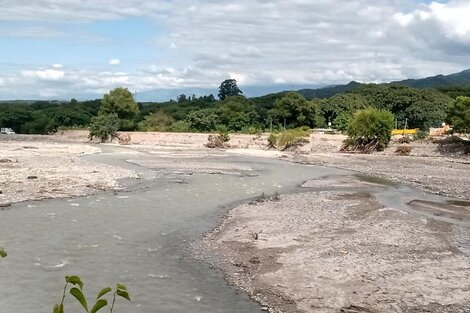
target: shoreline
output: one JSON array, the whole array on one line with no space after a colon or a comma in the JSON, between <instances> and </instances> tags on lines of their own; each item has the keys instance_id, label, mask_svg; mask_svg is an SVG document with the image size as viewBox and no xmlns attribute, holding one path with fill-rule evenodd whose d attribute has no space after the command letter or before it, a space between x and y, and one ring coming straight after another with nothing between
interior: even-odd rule
<instances>
[{"instance_id":1,"label":"shoreline","mask_svg":"<svg viewBox=\"0 0 470 313\"><path fill-rule=\"evenodd\" d=\"M305 192L281 195L280 200L269 198L235 206L224 215L220 225L206 235L195 249L202 259L225 273L228 283L238 286L271 312L347 312L379 312L416 313L426 309L433 312L455 313L470 309L470 284L463 280L470 273L470 227L462 227L419 215L414 215L392 207L383 207L369 191L381 189L380 184L362 181L352 175L337 177L328 177L304 183ZM281 152L261 149L257 146L240 150L228 149L222 151L228 154L243 154L304 164L343 169L375 177L379 176L398 183L461 199L469 199L470 161L467 157L457 158L427 155L432 147L421 147L423 156L397 157L388 152L370 155L351 155L332 152L333 143L317 138L318 147L313 143L302 151ZM40 142L36 136L33 140L5 141L14 148L2 151L1 158L12 158L11 153L25 153L17 158L19 162L7 162L0 165L14 173L22 164L20 187L30 185L30 190L18 187L22 197L37 197L23 200L42 200L45 192L35 193L42 186L55 186L64 182L72 182L70 188L63 190L50 190L53 199L80 196L113 189L119 179L136 175L135 171L79 158L85 147L96 148L82 142L69 142L63 138L54 143L54 136ZM170 171L177 171L171 160L178 154L184 158L211 154L212 149L183 144L173 137L172 142L124 146L130 153L127 163L132 161L132 153L160 156L159 160L141 163L150 168L166 167ZM421 202L412 203L413 209L470 223L470 210L463 205ZM183 161L177 165L179 171L195 171ZM88 180L100 183L101 189L86 187ZM220 166L214 169L209 166L210 171L234 171ZM418 284L413 285L399 279L401 277ZM45 181L37 178L46 176L53 180ZM76 169L70 179L70 166ZM28 173L38 177L28 180ZM236 167L235 172L247 169ZM450 287L450 277L455 287ZM296 286L304 280L304 286ZM71 147L79 150L66 151ZM130 163L139 166L139 162Z\"/></svg>"},{"instance_id":2,"label":"shoreline","mask_svg":"<svg viewBox=\"0 0 470 313\"><path fill-rule=\"evenodd\" d=\"M362 182L351 176L325 178L333 187L328 191L317 189L324 181L310 181L303 185L308 188L305 192L283 195L278 199L247 203L233 207L224 215L220 224L192 247L193 256L206 262L224 274L227 282L246 292L267 311L275 313L328 312L461 312L470 309L470 284L467 279L470 268L470 243L462 239L470 235L470 211L455 217L456 221L463 218L467 224L465 228L384 206L370 193L370 189L382 188L375 184ZM439 209L446 211L457 207L443 204ZM382 238L379 234L385 230L389 235ZM315 214L305 213L305 209L312 209Z\"/></svg>"}]
</instances>

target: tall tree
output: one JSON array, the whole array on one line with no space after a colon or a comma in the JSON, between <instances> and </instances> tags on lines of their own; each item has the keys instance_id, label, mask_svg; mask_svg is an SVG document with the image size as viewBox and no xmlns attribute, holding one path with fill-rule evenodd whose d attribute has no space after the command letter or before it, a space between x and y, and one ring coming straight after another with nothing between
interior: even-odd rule
<instances>
[{"instance_id":1,"label":"tall tree","mask_svg":"<svg viewBox=\"0 0 470 313\"><path fill-rule=\"evenodd\" d=\"M460 96L455 100L448 106L447 113L446 121L452 126L455 132L466 133L470 133L470 97Z\"/></svg>"},{"instance_id":2,"label":"tall tree","mask_svg":"<svg viewBox=\"0 0 470 313\"><path fill-rule=\"evenodd\" d=\"M220 84L218 96L220 100L224 100L228 97L233 96L238 96L243 94L243 93L239 88L237 85L237 81L234 79L228 79L224 81Z\"/></svg>"},{"instance_id":3,"label":"tall tree","mask_svg":"<svg viewBox=\"0 0 470 313\"><path fill-rule=\"evenodd\" d=\"M138 114L139 108L133 97L132 93L126 88L118 87L108 93L103 96L105 97L101 100L100 114L111 114L116 113L119 119L132 119Z\"/></svg>"}]
</instances>

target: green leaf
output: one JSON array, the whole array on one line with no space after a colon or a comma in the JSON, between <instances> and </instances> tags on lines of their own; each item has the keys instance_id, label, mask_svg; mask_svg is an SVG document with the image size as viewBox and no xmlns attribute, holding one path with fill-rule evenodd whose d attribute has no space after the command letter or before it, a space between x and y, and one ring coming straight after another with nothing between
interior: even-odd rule
<instances>
[{"instance_id":1,"label":"green leaf","mask_svg":"<svg viewBox=\"0 0 470 313\"><path fill-rule=\"evenodd\" d=\"M0 248L0 257L4 258L8 255L7 254L3 248Z\"/></svg>"},{"instance_id":2,"label":"green leaf","mask_svg":"<svg viewBox=\"0 0 470 313\"><path fill-rule=\"evenodd\" d=\"M116 286L116 287L118 290L122 290L127 291L127 287L125 285L121 284L118 283Z\"/></svg>"},{"instance_id":3,"label":"green leaf","mask_svg":"<svg viewBox=\"0 0 470 313\"><path fill-rule=\"evenodd\" d=\"M111 289L113 288L108 287L107 288L103 288L98 294L96 298L97 299L99 299L104 295L113 290Z\"/></svg>"},{"instance_id":4,"label":"green leaf","mask_svg":"<svg viewBox=\"0 0 470 313\"><path fill-rule=\"evenodd\" d=\"M63 305L62 303L59 307L59 304L56 304L53 309L53 313L64 313L64 310Z\"/></svg>"},{"instance_id":5,"label":"green leaf","mask_svg":"<svg viewBox=\"0 0 470 313\"><path fill-rule=\"evenodd\" d=\"M95 313L102 308L106 306L107 306L108 302L107 301L103 299L99 299L95 304L91 310L90 313Z\"/></svg>"},{"instance_id":6,"label":"green leaf","mask_svg":"<svg viewBox=\"0 0 470 313\"><path fill-rule=\"evenodd\" d=\"M66 276L66 282L70 283L74 285L79 285L80 289L83 290L83 285L84 285L79 276Z\"/></svg>"},{"instance_id":7,"label":"green leaf","mask_svg":"<svg viewBox=\"0 0 470 313\"><path fill-rule=\"evenodd\" d=\"M85 309L88 313L87 303L85 298L81 290L75 287L70 290L70 294L74 296L80 303Z\"/></svg>"},{"instance_id":8,"label":"green leaf","mask_svg":"<svg viewBox=\"0 0 470 313\"><path fill-rule=\"evenodd\" d=\"M127 291L119 289L116 290L117 295L126 299L129 301L131 301L131 300Z\"/></svg>"}]
</instances>

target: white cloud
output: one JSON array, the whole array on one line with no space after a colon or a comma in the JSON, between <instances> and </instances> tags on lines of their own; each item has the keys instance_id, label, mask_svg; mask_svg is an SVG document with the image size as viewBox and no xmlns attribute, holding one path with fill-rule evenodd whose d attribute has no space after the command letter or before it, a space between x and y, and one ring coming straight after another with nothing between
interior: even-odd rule
<instances>
[{"instance_id":1,"label":"white cloud","mask_svg":"<svg viewBox=\"0 0 470 313\"><path fill-rule=\"evenodd\" d=\"M433 2L427 5L417 0L320 0L316 1L302 0L241 0L230 4L214 0L171 0L115 0L110 7L109 1L55 0L39 0L32 3L14 0L3 0L0 21L13 19L37 21L49 20L82 22L92 20L119 19L125 17L145 16L164 25L165 32L153 40L160 59L137 60L133 65L128 57L125 64L136 68L125 73L103 72L103 67L90 65L79 69L54 67L46 69L35 66L19 69L16 74L0 74L3 90L26 90L26 86L36 91L48 87L60 94L85 91L99 95L119 84L138 91L166 88L216 87L225 78L234 77L243 85L296 84L337 84L352 80L377 82L451 73L467 67L470 50L470 2L466 0L451 0L446 3ZM109 65L120 65L120 59L110 59ZM26 33L32 36L38 29Z\"/></svg>"},{"instance_id":2,"label":"white cloud","mask_svg":"<svg viewBox=\"0 0 470 313\"><path fill-rule=\"evenodd\" d=\"M66 72L57 70L49 69L45 69L47 70L34 70L36 71L29 70L25 70L21 73L23 77L44 80L53 80L51 81L58 80L64 78Z\"/></svg>"},{"instance_id":3,"label":"white cloud","mask_svg":"<svg viewBox=\"0 0 470 313\"><path fill-rule=\"evenodd\" d=\"M118 59L115 58L111 59L110 59L108 63L110 64L108 65L118 65L122 62Z\"/></svg>"},{"instance_id":4,"label":"white cloud","mask_svg":"<svg viewBox=\"0 0 470 313\"><path fill-rule=\"evenodd\" d=\"M55 63L57 64L53 64L52 67L56 69L64 68L63 67L63 65L59 64Z\"/></svg>"}]
</instances>

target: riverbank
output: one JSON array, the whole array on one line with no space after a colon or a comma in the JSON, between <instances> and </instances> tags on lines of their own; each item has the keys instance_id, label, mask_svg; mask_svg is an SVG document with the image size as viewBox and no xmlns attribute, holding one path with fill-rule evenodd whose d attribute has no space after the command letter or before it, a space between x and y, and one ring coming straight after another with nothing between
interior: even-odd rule
<instances>
[{"instance_id":1,"label":"riverbank","mask_svg":"<svg viewBox=\"0 0 470 313\"><path fill-rule=\"evenodd\" d=\"M48 142L39 136L34 140L20 138L15 140L1 141L0 160L0 207L5 208L12 204L29 200L38 200L52 198L61 198L79 196L90 194L105 190L120 190L119 178L136 177L135 173L120 167L85 161L82 156L102 152L99 147L85 144Z\"/></svg>"},{"instance_id":2,"label":"riverbank","mask_svg":"<svg viewBox=\"0 0 470 313\"><path fill-rule=\"evenodd\" d=\"M256 201L232 209L220 228L204 239L196 254L223 270L229 282L235 284L275 312L464 312L468 310L470 265L468 259L470 235L468 231L469 211L467 207L433 202L415 201L411 203L414 213L404 212L393 206L384 208L374 194L383 190L384 186L343 175L323 177L305 184L305 193L260 198ZM240 178L239 187L245 198L259 194L269 186L261 184L248 189L243 180L266 174L251 167L253 159L246 158L240 163L234 153L288 160L298 163L316 164L380 176L436 193L469 199L470 169L468 158L456 155L442 156L432 143L412 143L413 151L411 156L402 157L394 155L395 144L383 153L370 155L354 155L337 153L343 136L313 134L308 145L291 152L267 150L264 136L238 135L227 151L204 149L208 134L183 134L137 133L126 147L115 147L121 163L147 170L147 181L165 185L163 196L173 204L179 196L167 196L177 187L203 202L209 198L223 204L236 191L215 185L217 189L193 191L188 185L193 173L224 175L224 182ZM101 152L100 145L89 144L83 132L50 136L24 136L2 137L0 199L6 204L28 200L85 195L102 190L119 189L119 178L136 176L134 172L118 166L106 165L80 157ZM302 173L287 171L271 182L269 188L281 188L287 181L300 180ZM449 221L436 220L431 216L446 217ZM143 193L138 199L146 200L150 195Z\"/></svg>"},{"instance_id":3,"label":"riverbank","mask_svg":"<svg viewBox=\"0 0 470 313\"><path fill-rule=\"evenodd\" d=\"M380 191L384 186L364 182L350 176L339 176L310 181L303 186L310 188L304 193L265 199L236 207L227 215L222 224L195 247L195 254L223 271L228 281L244 290L271 312L349 312L467 312L470 308L470 253L470 210L457 206L433 203L434 212L445 212L460 211L460 215L453 217L455 222L463 222L465 226L439 221L417 214L412 214L390 207L383 207L372 193ZM419 204L429 208L430 204L416 203L415 209Z\"/></svg>"}]
</instances>

